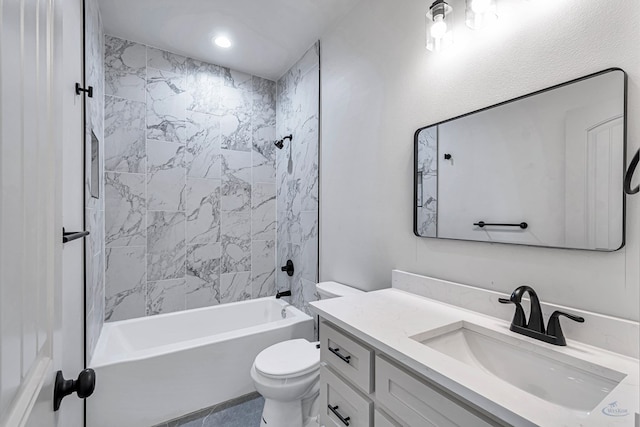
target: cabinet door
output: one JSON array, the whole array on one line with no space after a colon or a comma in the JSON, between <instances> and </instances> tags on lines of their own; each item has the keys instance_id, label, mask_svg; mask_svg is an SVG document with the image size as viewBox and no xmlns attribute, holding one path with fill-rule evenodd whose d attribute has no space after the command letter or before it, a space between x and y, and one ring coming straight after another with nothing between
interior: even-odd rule
<instances>
[{"instance_id":1,"label":"cabinet door","mask_svg":"<svg viewBox=\"0 0 640 427\"><path fill-rule=\"evenodd\" d=\"M372 379L373 375L373 351L368 348L349 336L334 328L325 322L322 322L320 326L321 359L327 363L336 371L342 375L366 393L372 393L374 386Z\"/></svg>"},{"instance_id":2,"label":"cabinet door","mask_svg":"<svg viewBox=\"0 0 640 427\"><path fill-rule=\"evenodd\" d=\"M374 426L377 427L399 427L401 426L394 421L393 421L385 415L380 411L376 409L374 415Z\"/></svg>"},{"instance_id":3,"label":"cabinet door","mask_svg":"<svg viewBox=\"0 0 640 427\"><path fill-rule=\"evenodd\" d=\"M320 424L326 427L371 427L373 405L371 401L363 395L354 389L335 374L329 367L322 366L320 376Z\"/></svg>"},{"instance_id":4,"label":"cabinet door","mask_svg":"<svg viewBox=\"0 0 640 427\"><path fill-rule=\"evenodd\" d=\"M375 361L376 381L377 385L376 396L377 400L387 409L404 425L415 427L488 427L493 425L474 410L458 402L443 394L432 386L377 356Z\"/></svg>"}]
</instances>

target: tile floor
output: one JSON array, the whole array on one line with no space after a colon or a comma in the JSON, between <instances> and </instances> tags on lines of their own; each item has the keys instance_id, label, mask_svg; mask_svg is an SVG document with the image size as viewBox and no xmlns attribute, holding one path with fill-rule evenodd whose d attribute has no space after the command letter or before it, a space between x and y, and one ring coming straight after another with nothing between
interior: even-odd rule
<instances>
[{"instance_id":1,"label":"tile floor","mask_svg":"<svg viewBox=\"0 0 640 427\"><path fill-rule=\"evenodd\" d=\"M158 425L154 427L259 427L262 412L264 404L264 400L260 395L252 394L194 413L181 418Z\"/></svg>"}]
</instances>

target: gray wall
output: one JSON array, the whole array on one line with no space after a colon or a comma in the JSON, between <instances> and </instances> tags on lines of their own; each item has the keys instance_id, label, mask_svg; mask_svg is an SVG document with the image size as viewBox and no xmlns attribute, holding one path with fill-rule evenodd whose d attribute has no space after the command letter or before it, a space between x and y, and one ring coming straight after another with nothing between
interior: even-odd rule
<instances>
[{"instance_id":1,"label":"gray wall","mask_svg":"<svg viewBox=\"0 0 640 427\"><path fill-rule=\"evenodd\" d=\"M360 3L322 38L322 75L321 228L320 279L344 282L369 291L390 286L392 268L396 268L509 293L522 282L534 286L542 300L635 320L639 320L640 248L640 197L627 197L627 246L614 254L419 238L412 234L413 133L418 128L616 65L629 73L628 160L640 144L640 109L640 28L637 24L640 13L640 1L619 1L614 9L602 2L575 0L541 3L522 1L500 3L504 8L496 27L474 33L461 22L456 23L456 45L451 51L437 54L424 50L426 3L416 0L403 1L401 6L385 0L373 0ZM454 6L463 11L465 2L454 0Z\"/></svg>"},{"instance_id":2,"label":"gray wall","mask_svg":"<svg viewBox=\"0 0 640 427\"><path fill-rule=\"evenodd\" d=\"M113 37L106 36L106 68L105 129L106 257L105 320L112 321L267 296L275 294L276 182L274 145L276 118L275 82Z\"/></svg>"}]
</instances>

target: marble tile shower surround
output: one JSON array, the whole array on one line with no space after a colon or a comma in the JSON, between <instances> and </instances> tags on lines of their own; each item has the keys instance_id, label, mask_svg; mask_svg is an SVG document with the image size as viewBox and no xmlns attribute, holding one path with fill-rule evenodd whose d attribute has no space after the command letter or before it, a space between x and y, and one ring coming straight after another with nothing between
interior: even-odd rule
<instances>
[{"instance_id":1,"label":"marble tile shower surround","mask_svg":"<svg viewBox=\"0 0 640 427\"><path fill-rule=\"evenodd\" d=\"M276 83L271 81L111 36L105 36L105 145L106 251L105 320L113 321L274 295L276 287L276 155L273 143L276 137Z\"/></svg>"},{"instance_id":2,"label":"marble tile shower surround","mask_svg":"<svg viewBox=\"0 0 640 427\"><path fill-rule=\"evenodd\" d=\"M85 241L85 261L86 275L85 286L86 338L86 352L88 361L92 356L103 324L105 305L105 249L104 245L105 239L104 229L105 219L105 189L104 182L97 183L99 188L100 198L96 199L91 197L89 180L91 174L87 173L85 177L85 225L90 234ZM85 123L85 170L90 172L92 131L99 141L99 166L100 172L98 176L102 176L105 165L104 157L105 153L104 92L104 45L103 26L97 0L86 0L85 5L86 32L85 47L85 76L87 84L94 87L94 94L92 98L85 97L86 106Z\"/></svg>"},{"instance_id":3,"label":"marble tile shower surround","mask_svg":"<svg viewBox=\"0 0 640 427\"><path fill-rule=\"evenodd\" d=\"M278 82L277 91L277 135L281 137L293 133L293 141L285 141L283 149L276 151L277 193L277 247L278 265L284 265L289 258L293 261L295 268L294 275L290 277L277 269L277 289L292 289L291 304L310 314L308 303L318 299L315 288L318 278L318 192L319 110L320 46L317 42Z\"/></svg>"}]
</instances>

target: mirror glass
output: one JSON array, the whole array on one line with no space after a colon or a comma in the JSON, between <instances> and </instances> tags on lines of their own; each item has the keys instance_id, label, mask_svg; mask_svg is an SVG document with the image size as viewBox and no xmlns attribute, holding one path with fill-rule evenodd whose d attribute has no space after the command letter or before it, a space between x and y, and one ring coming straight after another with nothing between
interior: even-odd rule
<instances>
[{"instance_id":1,"label":"mirror glass","mask_svg":"<svg viewBox=\"0 0 640 427\"><path fill-rule=\"evenodd\" d=\"M626 75L621 69L611 69L417 130L415 135L414 234L424 237L479 241L591 250L615 251L624 245L624 206L623 187L626 117Z\"/></svg>"},{"instance_id":2,"label":"mirror glass","mask_svg":"<svg viewBox=\"0 0 640 427\"><path fill-rule=\"evenodd\" d=\"M91 168L89 176L90 176L90 180L89 185L91 197L98 199L100 198L100 170L99 165L100 161L99 154L99 141L94 132L92 130L91 135L91 157L90 168Z\"/></svg>"}]
</instances>

